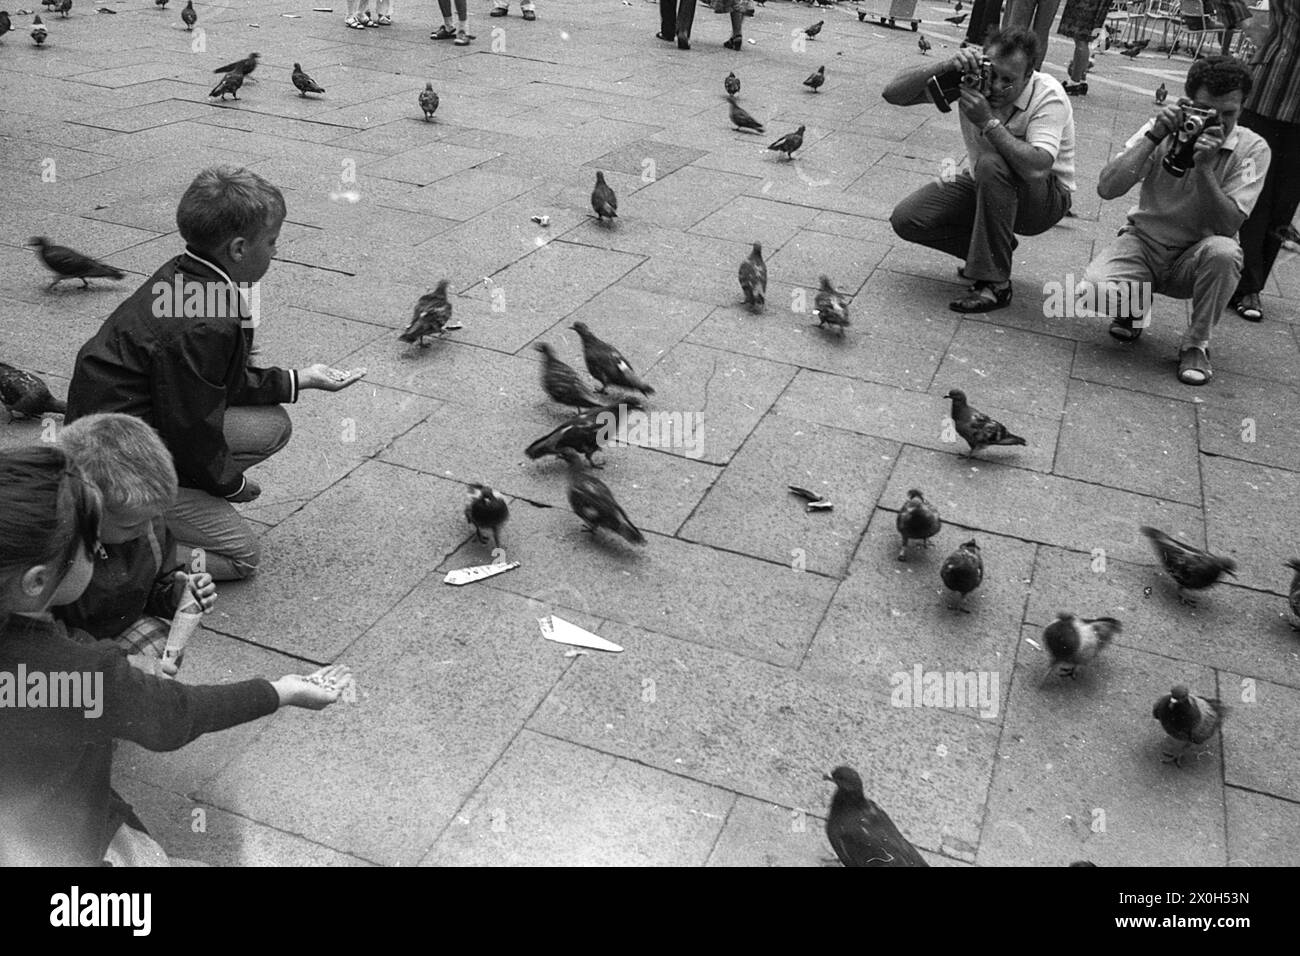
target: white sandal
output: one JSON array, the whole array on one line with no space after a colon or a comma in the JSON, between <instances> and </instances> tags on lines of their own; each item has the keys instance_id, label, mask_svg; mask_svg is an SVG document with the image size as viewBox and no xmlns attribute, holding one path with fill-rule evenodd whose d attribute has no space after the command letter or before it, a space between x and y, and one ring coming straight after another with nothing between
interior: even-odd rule
<instances>
[{"instance_id":1,"label":"white sandal","mask_svg":"<svg viewBox=\"0 0 1300 956\"><path fill-rule=\"evenodd\" d=\"M346 16L345 21L345 25L350 28L357 29L365 29L364 23L354 14Z\"/></svg>"}]
</instances>

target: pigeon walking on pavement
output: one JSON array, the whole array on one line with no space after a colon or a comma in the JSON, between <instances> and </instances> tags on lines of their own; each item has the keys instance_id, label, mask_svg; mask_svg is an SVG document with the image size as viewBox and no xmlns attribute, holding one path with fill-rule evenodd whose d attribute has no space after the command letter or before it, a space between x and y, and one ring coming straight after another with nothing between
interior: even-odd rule
<instances>
[{"instance_id":1,"label":"pigeon walking on pavement","mask_svg":"<svg viewBox=\"0 0 1300 956\"><path fill-rule=\"evenodd\" d=\"M932 47L931 44L923 34L918 38L918 46L922 54L923 55L927 55L929 51Z\"/></svg>"},{"instance_id":2,"label":"pigeon walking on pavement","mask_svg":"<svg viewBox=\"0 0 1300 956\"><path fill-rule=\"evenodd\" d=\"M981 585L984 572L984 566L980 548L974 539L963 544L946 559L940 569L940 577L946 587L960 595L955 609L970 613L964 604L965 597Z\"/></svg>"},{"instance_id":3,"label":"pigeon walking on pavement","mask_svg":"<svg viewBox=\"0 0 1300 956\"><path fill-rule=\"evenodd\" d=\"M1164 83L1162 82L1155 92L1155 101L1157 105L1163 105L1168 97L1167 89Z\"/></svg>"},{"instance_id":4,"label":"pigeon walking on pavement","mask_svg":"<svg viewBox=\"0 0 1300 956\"><path fill-rule=\"evenodd\" d=\"M319 86L309 75L302 71L300 64L295 61L291 75L292 83L299 91L301 97L305 98L308 93L322 94L326 92L324 88Z\"/></svg>"},{"instance_id":5,"label":"pigeon walking on pavement","mask_svg":"<svg viewBox=\"0 0 1300 956\"><path fill-rule=\"evenodd\" d=\"M44 237L32 237L25 245L36 247L38 255L44 264L52 271L56 273L56 277L47 287L47 291L66 279L80 279L84 288L89 288L88 278L97 278L122 279L124 275L121 271L64 246L54 244Z\"/></svg>"},{"instance_id":6,"label":"pigeon walking on pavement","mask_svg":"<svg viewBox=\"0 0 1300 956\"><path fill-rule=\"evenodd\" d=\"M645 544L644 535L630 520L605 483L587 471L576 453L568 451L565 456L570 465L568 500L572 509L584 523L584 530L593 533L597 530L603 528L619 535L634 544Z\"/></svg>"},{"instance_id":7,"label":"pigeon walking on pavement","mask_svg":"<svg viewBox=\"0 0 1300 956\"><path fill-rule=\"evenodd\" d=\"M197 14L193 6L193 0L187 0L186 4L181 13L181 20L185 23L187 32L192 31L194 25L197 21Z\"/></svg>"},{"instance_id":8,"label":"pigeon walking on pavement","mask_svg":"<svg viewBox=\"0 0 1300 956\"><path fill-rule=\"evenodd\" d=\"M426 86L424 90L420 92L418 99L419 104L423 112L425 121L431 121L434 114L438 108L439 104L439 95L433 89L432 82L426 82Z\"/></svg>"},{"instance_id":9,"label":"pigeon walking on pavement","mask_svg":"<svg viewBox=\"0 0 1300 956\"><path fill-rule=\"evenodd\" d=\"M654 393L653 387L637 375L622 354L615 348L595 335L584 322L578 321L571 326L578 334L582 342L585 362L589 372L601 385L597 391L602 393L611 385L649 395Z\"/></svg>"},{"instance_id":10,"label":"pigeon walking on pavement","mask_svg":"<svg viewBox=\"0 0 1300 956\"><path fill-rule=\"evenodd\" d=\"M0 11L0 38L12 30L12 24L9 15L7 11Z\"/></svg>"},{"instance_id":11,"label":"pigeon walking on pavement","mask_svg":"<svg viewBox=\"0 0 1300 956\"><path fill-rule=\"evenodd\" d=\"M819 20L817 23L804 29L804 34L809 38L815 38L822 30L824 24L824 20Z\"/></svg>"},{"instance_id":12,"label":"pigeon walking on pavement","mask_svg":"<svg viewBox=\"0 0 1300 956\"><path fill-rule=\"evenodd\" d=\"M929 867L922 856L901 833L883 809L865 796L861 776L849 766L839 766L824 778L837 784L825 826L827 838L844 867Z\"/></svg>"},{"instance_id":13,"label":"pigeon walking on pavement","mask_svg":"<svg viewBox=\"0 0 1300 956\"><path fill-rule=\"evenodd\" d=\"M66 402L53 398L45 381L33 374L0 361L0 402L8 411L11 418L16 415L25 418L35 418L48 412L62 414L66 412Z\"/></svg>"},{"instance_id":14,"label":"pigeon walking on pavement","mask_svg":"<svg viewBox=\"0 0 1300 956\"><path fill-rule=\"evenodd\" d=\"M643 408L643 403L635 396L629 396L617 403L591 409L574 416L546 435L530 444L525 450L527 457L534 460L550 455L566 458L566 449L583 455L592 468L604 468L594 461L594 454L601 449L600 439L610 437L617 432L620 417L628 411Z\"/></svg>"},{"instance_id":15,"label":"pigeon walking on pavement","mask_svg":"<svg viewBox=\"0 0 1300 956\"><path fill-rule=\"evenodd\" d=\"M767 149L785 154L787 159L792 159L793 153L802 147L805 128L802 124L795 132L783 136L771 144Z\"/></svg>"},{"instance_id":16,"label":"pigeon walking on pavement","mask_svg":"<svg viewBox=\"0 0 1300 956\"><path fill-rule=\"evenodd\" d=\"M739 269L739 281L745 296L745 302L752 312L761 312L765 306L765 296L767 281L767 269L762 253L762 244L756 241L749 256L741 262Z\"/></svg>"},{"instance_id":17,"label":"pigeon walking on pavement","mask_svg":"<svg viewBox=\"0 0 1300 956\"><path fill-rule=\"evenodd\" d=\"M169 0L154 0L155 5L161 8L165 8Z\"/></svg>"},{"instance_id":18,"label":"pigeon walking on pavement","mask_svg":"<svg viewBox=\"0 0 1300 956\"><path fill-rule=\"evenodd\" d=\"M434 290L421 296L415 305L412 318L407 328L399 337L399 341L418 344L422 348L428 346L427 337L443 334L452 314L452 307L447 295L449 279L441 279Z\"/></svg>"},{"instance_id":19,"label":"pigeon walking on pavement","mask_svg":"<svg viewBox=\"0 0 1300 956\"><path fill-rule=\"evenodd\" d=\"M62 17L66 19L73 5L73 0L59 0L52 9L56 10Z\"/></svg>"},{"instance_id":20,"label":"pigeon walking on pavement","mask_svg":"<svg viewBox=\"0 0 1300 956\"><path fill-rule=\"evenodd\" d=\"M225 74L209 94L210 98L219 96L223 102L227 94L238 100L237 92L243 85L244 77L242 73L232 71Z\"/></svg>"},{"instance_id":21,"label":"pigeon walking on pavement","mask_svg":"<svg viewBox=\"0 0 1300 956\"><path fill-rule=\"evenodd\" d=\"M942 525L938 509L925 500L922 492L917 489L912 489L907 492L907 500L898 513L896 520L896 527L902 539L897 557L899 561L907 561L907 548L909 541L921 541L926 548L930 547L930 539L938 533Z\"/></svg>"},{"instance_id":22,"label":"pigeon walking on pavement","mask_svg":"<svg viewBox=\"0 0 1300 956\"><path fill-rule=\"evenodd\" d=\"M764 133L764 126L735 102L734 98L730 98L730 110L729 115L731 124L741 130L751 129L759 133Z\"/></svg>"},{"instance_id":23,"label":"pigeon walking on pavement","mask_svg":"<svg viewBox=\"0 0 1300 956\"><path fill-rule=\"evenodd\" d=\"M1163 566L1178 586L1178 595L1181 603L1195 605L1195 600L1186 592L1206 589L1216 583L1224 573L1235 577L1236 562L1230 558L1216 556L1178 541L1160 530L1147 526L1139 527L1139 532L1150 539Z\"/></svg>"},{"instance_id":24,"label":"pigeon walking on pavement","mask_svg":"<svg viewBox=\"0 0 1300 956\"><path fill-rule=\"evenodd\" d=\"M1025 439L1009 432L1005 426L969 405L964 392L953 388L944 397L951 400L951 415L956 431L969 445L968 458L973 458L975 452L984 447L995 445L1026 445Z\"/></svg>"},{"instance_id":25,"label":"pigeon walking on pavement","mask_svg":"<svg viewBox=\"0 0 1300 956\"><path fill-rule=\"evenodd\" d=\"M608 218L612 224L613 219L617 218L617 199L613 190L607 183L602 171L596 171L596 181L591 198L591 204L597 215L598 221L602 223Z\"/></svg>"},{"instance_id":26,"label":"pigeon walking on pavement","mask_svg":"<svg viewBox=\"0 0 1300 956\"><path fill-rule=\"evenodd\" d=\"M825 83L825 66L823 65L815 72L803 81L803 85L811 88L814 92L818 92L819 88Z\"/></svg>"},{"instance_id":27,"label":"pigeon walking on pavement","mask_svg":"<svg viewBox=\"0 0 1300 956\"><path fill-rule=\"evenodd\" d=\"M465 508L465 515L468 522L475 527L477 539L481 542L487 543L482 530L487 529L492 533L492 540L494 547L500 547L500 531L510 515L506 501L489 486L478 484L469 484L469 500Z\"/></svg>"},{"instance_id":28,"label":"pigeon walking on pavement","mask_svg":"<svg viewBox=\"0 0 1300 956\"><path fill-rule=\"evenodd\" d=\"M960 14L962 15L948 17L944 18L946 22L959 26L967 19L968 14Z\"/></svg>"},{"instance_id":29,"label":"pigeon walking on pavement","mask_svg":"<svg viewBox=\"0 0 1300 956\"><path fill-rule=\"evenodd\" d=\"M1043 634L1044 646L1052 659L1045 679L1056 672L1062 677L1075 678L1077 666L1091 662L1122 628L1121 622L1113 618L1080 619L1071 613L1059 612L1056 621L1046 627Z\"/></svg>"},{"instance_id":30,"label":"pigeon walking on pavement","mask_svg":"<svg viewBox=\"0 0 1300 956\"><path fill-rule=\"evenodd\" d=\"M243 59L226 64L213 70L214 74L223 74L237 73L242 76L247 77L254 72L260 59L260 53L253 52Z\"/></svg>"},{"instance_id":31,"label":"pigeon walking on pavement","mask_svg":"<svg viewBox=\"0 0 1300 956\"><path fill-rule=\"evenodd\" d=\"M548 343L538 342L535 347L543 356L541 375L543 388L553 400L561 404L576 407L580 410L595 407L602 404L580 379L575 370L557 357L553 349Z\"/></svg>"},{"instance_id":32,"label":"pigeon walking on pavement","mask_svg":"<svg viewBox=\"0 0 1300 956\"><path fill-rule=\"evenodd\" d=\"M1218 699L1204 699L1190 693L1186 684L1177 684L1171 688L1171 693L1160 698L1153 707L1153 717L1159 720L1162 727L1169 736L1183 743L1183 747L1175 754L1165 752L1163 762L1172 762L1181 767L1183 758L1190 746L1203 744L1216 734L1228 710Z\"/></svg>"},{"instance_id":33,"label":"pigeon walking on pavement","mask_svg":"<svg viewBox=\"0 0 1300 956\"><path fill-rule=\"evenodd\" d=\"M819 278L820 287L814 301L815 313L820 327L830 326L838 329L841 337L850 323L847 297L836 291L828 277L824 275Z\"/></svg>"},{"instance_id":34,"label":"pigeon walking on pavement","mask_svg":"<svg viewBox=\"0 0 1300 956\"><path fill-rule=\"evenodd\" d=\"M36 15L34 19L30 34L34 42L39 46L43 45L48 35L47 29L44 25L39 15Z\"/></svg>"},{"instance_id":35,"label":"pigeon walking on pavement","mask_svg":"<svg viewBox=\"0 0 1300 956\"><path fill-rule=\"evenodd\" d=\"M734 96L738 94L740 90L740 81L732 70L724 80L724 87L725 91L728 96Z\"/></svg>"}]
</instances>

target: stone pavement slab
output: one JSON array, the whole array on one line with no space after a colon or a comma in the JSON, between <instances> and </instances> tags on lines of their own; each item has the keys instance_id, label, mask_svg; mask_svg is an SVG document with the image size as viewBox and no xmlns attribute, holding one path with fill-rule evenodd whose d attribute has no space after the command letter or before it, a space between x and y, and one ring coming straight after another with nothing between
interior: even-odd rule
<instances>
[{"instance_id":1,"label":"stone pavement slab","mask_svg":"<svg viewBox=\"0 0 1300 956\"><path fill-rule=\"evenodd\" d=\"M1226 789L1226 809L1228 825L1229 866L1293 866L1300 853L1300 808L1294 803L1230 787Z\"/></svg>"},{"instance_id":2,"label":"stone pavement slab","mask_svg":"<svg viewBox=\"0 0 1300 956\"><path fill-rule=\"evenodd\" d=\"M1292 743L1286 730L1295 726L1300 714L1300 689L1223 672L1219 676L1219 697L1229 709L1223 723L1224 779L1227 784L1260 793L1271 794L1294 803L1300 802L1300 773L1291 757Z\"/></svg>"},{"instance_id":3,"label":"stone pavement slab","mask_svg":"<svg viewBox=\"0 0 1300 956\"><path fill-rule=\"evenodd\" d=\"M1206 510L1206 544L1211 552L1229 555L1237 561L1236 575L1242 583L1259 588L1283 589L1291 574L1281 566L1296 555L1295 542L1286 535L1285 523L1278 525L1279 516L1300 514L1300 473L1223 458L1207 458L1202 463Z\"/></svg>"}]
</instances>

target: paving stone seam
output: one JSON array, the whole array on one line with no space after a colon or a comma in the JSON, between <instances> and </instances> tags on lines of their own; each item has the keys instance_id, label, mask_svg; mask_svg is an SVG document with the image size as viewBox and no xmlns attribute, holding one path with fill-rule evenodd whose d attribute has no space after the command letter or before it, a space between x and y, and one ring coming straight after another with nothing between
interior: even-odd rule
<instances>
[{"instance_id":1,"label":"paving stone seam","mask_svg":"<svg viewBox=\"0 0 1300 956\"><path fill-rule=\"evenodd\" d=\"M701 865L707 867L712 863L723 836L727 831L728 826L739 802L740 796L732 791L723 791L731 793L731 800L720 824Z\"/></svg>"},{"instance_id":2,"label":"paving stone seam","mask_svg":"<svg viewBox=\"0 0 1300 956\"><path fill-rule=\"evenodd\" d=\"M1198 449L1200 456L1224 460L1291 474L1300 474L1300 466L1293 468L1282 464L1264 463L1255 459L1243 458L1232 455L1207 451L1202 449ZM1198 428L1200 415L1198 415Z\"/></svg>"},{"instance_id":3,"label":"paving stone seam","mask_svg":"<svg viewBox=\"0 0 1300 956\"><path fill-rule=\"evenodd\" d=\"M1285 795L1268 792L1225 781L1224 786L1226 791L1229 789L1265 797L1283 802L1291 805L1300 806L1300 800Z\"/></svg>"}]
</instances>

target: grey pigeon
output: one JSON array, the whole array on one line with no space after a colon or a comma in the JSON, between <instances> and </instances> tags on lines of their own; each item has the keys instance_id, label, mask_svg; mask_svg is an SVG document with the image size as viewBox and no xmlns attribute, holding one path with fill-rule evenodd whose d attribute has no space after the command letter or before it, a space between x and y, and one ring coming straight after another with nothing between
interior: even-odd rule
<instances>
[{"instance_id":1,"label":"grey pigeon","mask_svg":"<svg viewBox=\"0 0 1300 956\"><path fill-rule=\"evenodd\" d=\"M237 73L245 77L254 72L257 67L261 54L254 52L249 54L246 58L224 65L213 70L214 73Z\"/></svg>"},{"instance_id":2,"label":"grey pigeon","mask_svg":"<svg viewBox=\"0 0 1300 956\"><path fill-rule=\"evenodd\" d=\"M422 295L415 305L412 318L407 328L399 337L399 342L416 343L421 347L428 347L427 336L442 335L451 318L452 308L447 295L449 280L443 279L438 284L434 291Z\"/></svg>"},{"instance_id":3,"label":"grey pigeon","mask_svg":"<svg viewBox=\"0 0 1300 956\"><path fill-rule=\"evenodd\" d=\"M591 204L597 215L598 221L603 223L607 217L611 221L617 217L617 199L613 191L606 182L603 172L597 170L596 181L591 198Z\"/></svg>"},{"instance_id":4,"label":"grey pigeon","mask_svg":"<svg viewBox=\"0 0 1300 956\"><path fill-rule=\"evenodd\" d=\"M0 37L3 37L7 33L12 31L12 24L9 15L7 11L0 11Z\"/></svg>"},{"instance_id":5,"label":"grey pigeon","mask_svg":"<svg viewBox=\"0 0 1300 956\"><path fill-rule=\"evenodd\" d=\"M209 98L219 96L223 102L227 93L238 101L237 90L243 86L244 74L233 71L225 74L209 94Z\"/></svg>"},{"instance_id":6,"label":"grey pigeon","mask_svg":"<svg viewBox=\"0 0 1300 956\"><path fill-rule=\"evenodd\" d=\"M57 275L46 289L51 289L58 283L66 279L81 279L84 289L89 286L87 279L93 277L97 278L122 279L124 274L119 270L69 248L54 244L44 237L33 237L25 244L37 248L38 254L43 263Z\"/></svg>"},{"instance_id":7,"label":"grey pigeon","mask_svg":"<svg viewBox=\"0 0 1300 956\"><path fill-rule=\"evenodd\" d=\"M599 392L604 392L610 384L649 395L654 393L654 389L636 374L628 362L618 350L596 336L584 322L579 321L572 324L582 341L584 357L588 371L600 384Z\"/></svg>"},{"instance_id":8,"label":"grey pigeon","mask_svg":"<svg viewBox=\"0 0 1300 956\"><path fill-rule=\"evenodd\" d=\"M964 22L968 15L966 14L962 14L958 16L946 17L945 21L959 26Z\"/></svg>"},{"instance_id":9,"label":"grey pigeon","mask_svg":"<svg viewBox=\"0 0 1300 956\"><path fill-rule=\"evenodd\" d=\"M553 349L548 343L540 342L534 347L543 354L542 383L545 390L550 397L557 402L582 409L595 407L601 404L579 378L575 370L557 357Z\"/></svg>"},{"instance_id":10,"label":"grey pigeon","mask_svg":"<svg viewBox=\"0 0 1300 956\"><path fill-rule=\"evenodd\" d=\"M730 96L738 94L740 87L740 81L733 72L729 72L728 76L724 80L724 88L726 93Z\"/></svg>"},{"instance_id":11,"label":"grey pigeon","mask_svg":"<svg viewBox=\"0 0 1300 956\"><path fill-rule=\"evenodd\" d=\"M154 0L155 5L161 8L165 8L168 0Z\"/></svg>"},{"instance_id":12,"label":"grey pigeon","mask_svg":"<svg viewBox=\"0 0 1300 956\"><path fill-rule=\"evenodd\" d=\"M427 82L424 90L420 92L418 100L426 122L431 120L439 105L439 96L433 89L431 82Z\"/></svg>"},{"instance_id":13,"label":"grey pigeon","mask_svg":"<svg viewBox=\"0 0 1300 956\"><path fill-rule=\"evenodd\" d=\"M1072 614L1060 612L1054 622L1046 627L1043 634L1044 646L1052 659L1046 676L1055 672L1064 677L1074 678L1077 666L1091 662L1122 628L1121 622L1113 618L1081 619Z\"/></svg>"},{"instance_id":14,"label":"grey pigeon","mask_svg":"<svg viewBox=\"0 0 1300 956\"><path fill-rule=\"evenodd\" d=\"M1178 541L1163 532L1148 526L1139 527L1139 532L1150 539L1163 566L1177 584L1180 602L1195 605L1195 600L1186 592L1205 589L1216 583L1224 572L1235 577L1236 562L1230 558L1219 557Z\"/></svg>"},{"instance_id":15,"label":"grey pigeon","mask_svg":"<svg viewBox=\"0 0 1300 956\"><path fill-rule=\"evenodd\" d=\"M969 612L964 605L965 596L978 588L982 582L984 567L981 552L976 542L972 540L963 544L945 560L940 569L940 576L945 586L960 595L956 609Z\"/></svg>"},{"instance_id":16,"label":"grey pigeon","mask_svg":"<svg viewBox=\"0 0 1300 956\"><path fill-rule=\"evenodd\" d=\"M938 509L926 501L921 490L912 489L907 492L907 500L898 513L896 520L896 526L901 538L900 549L896 558L900 561L906 561L908 541L921 541L927 549L930 545L929 539L938 533L942 525Z\"/></svg>"},{"instance_id":17,"label":"grey pigeon","mask_svg":"<svg viewBox=\"0 0 1300 956\"><path fill-rule=\"evenodd\" d=\"M765 306L765 294L767 282L767 269L762 253L762 243L755 242L749 256L741 262L739 269L739 282L745 297L745 302L753 312L761 312Z\"/></svg>"},{"instance_id":18,"label":"grey pigeon","mask_svg":"<svg viewBox=\"0 0 1300 956\"><path fill-rule=\"evenodd\" d=\"M592 533L601 528L614 532L633 544L645 544L644 535L634 526L609 489L602 481L585 470L577 454L569 450L565 455L570 464L568 500L573 510L584 523L584 530Z\"/></svg>"},{"instance_id":19,"label":"grey pigeon","mask_svg":"<svg viewBox=\"0 0 1300 956\"><path fill-rule=\"evenodd\" d=\"M850 322L848 312L847 298L836 291L827 276L822 275L820 279L820 287L815 299L815 311L820 327L830 326L838 329L842 336Z\"/></svg>"},{"instance_id":20,"label":"grey pigeon","mask_svg":"<svg viewBox=\"0 0 1300 956\"><path fill-rule=\"evenodd\" d=\"M1181 767L1183 758L1189 746L1203 744L1215 734L1228 710L1218 699L1204 699L1191 694L1185 684L1177 684L1171 689L1171 693L1160 698L1154 706L1152 713L1168 735L1185 744L1177 754L1165 753L1163 762L1172 762Z\"/></svg>"},{"instance_id":21,"label":"grey pigeon","mask_svg":"<svg viewBox=\"0 0 1300 956\"><path fill-rule=\"evenodd\" d=\"M803 31L807 37L812 38L816 37L821 31L825 21L818 21L817 23L807 28Z\"/></svg>"},{"instance_id":22,"label":"grey pigeon","mask_svg":"<svg viewBox=\"0 0 1300 956\"><path fill-rule=\"evenodd\" d=\"M827 838L844 867L929 867L922 856L901 833L882 808L865 796L862 781L858 773L848 766L839 766L824 778L837 784L825 826Z\"/></svg>"},{"instance_id":23,"label":"grey pigeon","mask_svg":"<svg viewBox=\"0 0 1300 956\"><path fill-rule=\"evenodd\" d=\"M760 123L750 114L736 103L734 98L729 98L729 117L732 125L742 130L750 129L760 133L764 132L764 126Z\"/></svg>"},{"instance_id":24,"label":"grey pigeon","mask_svg":"<svg viewBox=\"0 0 1300 956\"><path fill-rule=\"evenodd\" d=\"M918 47L923 55L927 55L929 50L932 48L930 43L924 35L921 35L918 40Z\"/></svg>"},{"instance_id":25,"label":"grey pigeon","mask_svg":"<svg viewBox=\"0 0 1300 956\"><path fill-rule=\"evenodd\" d=\"M594 461L594 454L601 449L600 439L609 437L617 430L621 415L630 409L639 409L643 407L641 400L635 396L630 396L618 403L591 409L574 416L546 435L530 444L525 451L527 457L534 460L550 455L566 458L565 449L582 454L592 468L604 468Z\"/></svg>"},{"instance_id":26,"label":"grey pigeon","mask_svg":"<svg viewBox=\"0 0 1300 956\"><path fill-rule=\"evenodd\" d=\"M36 375L0 362L0 401L12 416L17 415L27 418L35 418L47 412L63 414L66 410L66 402L53 398L46 383Z\"/></svg>"},{"instance_id":27,"label":"grey pigeon","mask_svg":"<svg viewBox=\"0 0 1300 956\"><path fill-rule=\"evenodd\" d=\"M803 146L803 135L806 127L802 125L794 133L786 134L770 145L767 150L784 153L788 159L792 159L792 154Z\"/></svg>"},{"instance_id":28,"label":"grey pigeon","mask_svg":"<svg viewBox=\"0 0 1300 956\"><path fill-rule=\"evenodd\" d=\"M299 91L301 97L305 98L308 93L324 93L325 89L317 84L309 75L302 71L300 64L295 62L291 76L292 83Z\"/></svg>"},{"instance_id":29,"label":"grey pigeon","mask_svg":"<svg viewBox=\"0 0 1300 956\"><path fill-rule=\"evenodd\" d=\"M1009 432L1005 426L969 405L965 393L957 389L952 389L944 397L951 400L951 414L957 433L969 444L968 458L972 458L975 452L981 448L993 445L1026 445L1026 440Z\"/></svg>"},{"instance_id":30,"label":"grey pigeon","mask_svg":"<svg viewBox=\"0 0 1300 956\"><path fill-rule=\"evenodd\" d=\"M40 16L36 15L34 19L30 34L36 45L41 46L47 38L48 32L42 21Z\"/></svg>"},{"instance_id":31,"label":"grey pigeon","mask_svg":"<svg viewBox=\"0 0 1300 956\"><path fill-rule=\"evenodd\" d=\"M500 547L499 535L500 529L509 518L509 510L506 501L495 493L491 487L480 484L469 484L469 500L464 510L467 521L475 527L477 539L481 542L486 542L483 532L484 527L491 531L494 547Z\"/></svg>"},{"instance_id":32,"label":"grey pigeon","mask_svg":"<svg viewBox=\"0 0 1300 956\"><path fill-rule=\"evenodd\" d=\"M197 20L197 15L194 9L192 0L188 0L181 13L181 20L185 23L187 32L192 31L193 27Z\"/></svg>"},{"instance_id":33,"label":"grey pigeon","mask_svg":"<svg viewBox=\"0 0 1300 956\"><path fill-rule=\"evenodd\" d=\"M73 4L73 0L61 0L51 9L53 9L60 13L63 18L67 18Z\"/></svg>"},{"instance_id":34,"label":"grey pigeon","mask_svg":"<svg viewBox=\"0 0 1300 956\"><path fill-rule=\"evenodd\" d=\"M815 72L802 82L806 86L817 92L825 81L825 66L823 65Z\"/></svg>"},{"instance_id":35,"label":"grey pigeon","mask_svg":"<svg viewBox=\"0 0 1300 956\"><path fill-rule=\"evenodd\" d=\"M1163 105L1167 98L1168 93L1165 84L1162 82L1155 92L1155 101L1157 105Z\"/></svg>"}]
</instances>

